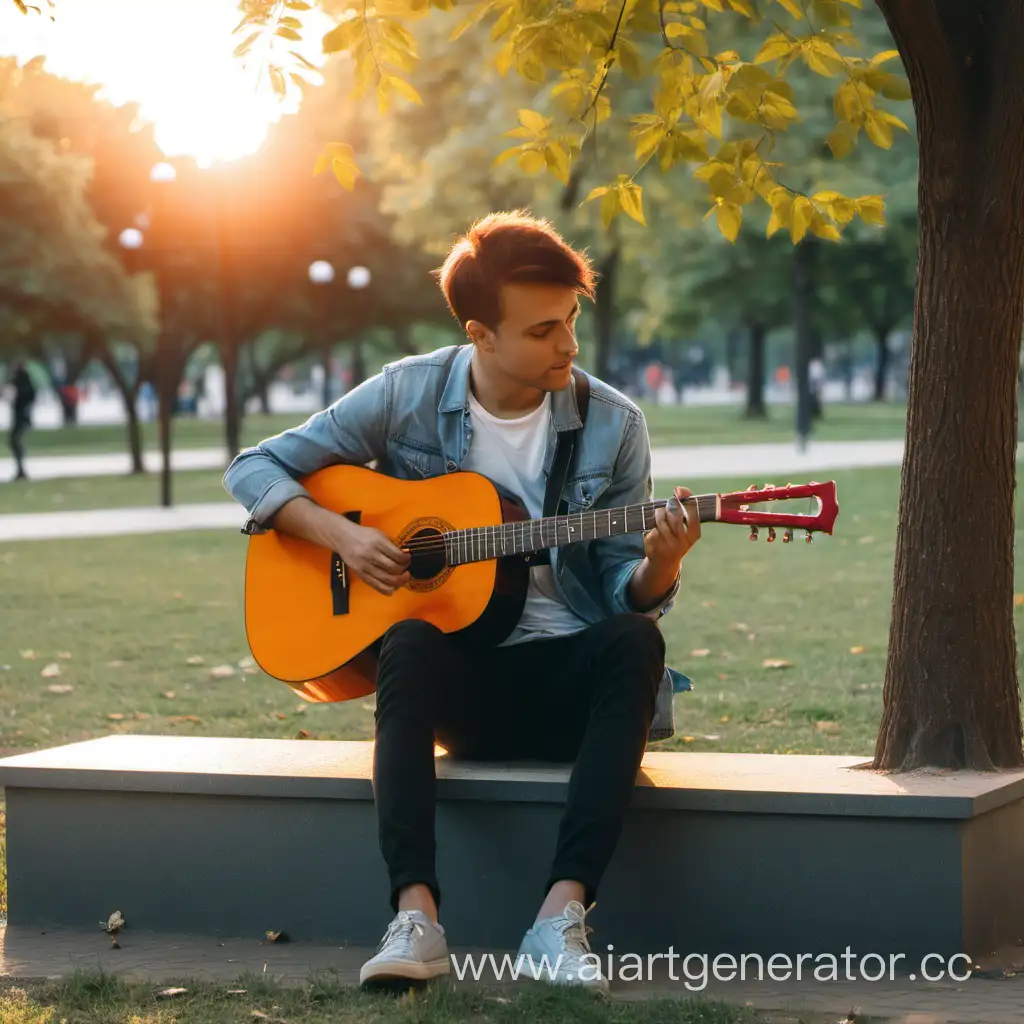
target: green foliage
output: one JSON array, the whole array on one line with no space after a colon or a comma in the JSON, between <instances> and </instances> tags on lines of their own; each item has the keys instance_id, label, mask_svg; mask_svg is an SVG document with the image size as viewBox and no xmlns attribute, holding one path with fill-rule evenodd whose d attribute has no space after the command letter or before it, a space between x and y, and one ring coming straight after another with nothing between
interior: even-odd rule
<instances>
[{"instance_id":1,"label":"green foliage","mask_svg":"<svg viewBox=\"0 0 1024 1024\"><path fill-rule=\"evenodd\" d=\"M737 238L748 206L759 202L770 212L767 234L787 229L794 244L810 233L834 241L855 217L867 224L884 223L883 196L849 197L831 188L808 192L782 181L776 143L802 116L794 83L806 72L832 92L833 123L826 142L836 160L850 155L863 135L876 147L891 148L895 131L907 126L883 104L909 98L906 81L886 67L897 54L892 49L861 57L853 20L862 0L704 0L583 0L568 6L551 0L474 0L460 5L451 39L480 26L489 26L488 53L501 76L513 72L538 89L538 108L520 108L517 125L505 132L517 142L500 156L528 175L547 173L565 185L596 140L601 125L628 138L632 169L620 165L582 200L598 202L605 227L622 214L645 225L643 172L653 161L664 173L687 164L702 183L719 231L730 240ZM329 3L338 24L323 37L324 53L347 53L354 63L352 94L358 98L375 89L380 113L389 111L397 98L421 104L422 96L407 80L419 63L419 48L408 25L453 6L451 0L382 0L371 7L355 0ZM281 31L282 5L276 0L248 0L238 31L252 37ZM355 162L335 144L323 153L317 170L331 166L342 185L350 188L355 176ZM636 84L645 89L648 110L630 113L626 126L612 117Z\"/></svg>"}]
</instances>

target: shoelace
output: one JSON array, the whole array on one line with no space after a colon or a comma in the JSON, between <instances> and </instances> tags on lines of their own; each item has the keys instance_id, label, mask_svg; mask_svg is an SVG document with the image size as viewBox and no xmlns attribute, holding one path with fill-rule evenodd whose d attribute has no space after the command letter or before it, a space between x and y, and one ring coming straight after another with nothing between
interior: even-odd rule
<instances>
[{"instance_id":1,"label":"shoelace","mask_svg":"<svg viewBox=\"0 0 1024 1024\"><path fill-rule=\"evenodd\" d=\"M402 952L411 953L412 937L414 932L418 935L424 934L424 928L418 921L414 920L408 911L399 911L396 917L389 925L379 947L378 952L382 951L390 945L400 948Z\"/></svg>"},{"instance_id":2,"label":"shoelace","mask_svg":"<svg viewBox=\"0 0 1024 1024\"><path fill-rule=\"evenodd\" d=\"M579 916L566 915L565 922L560 928L567 952L579 957L591 952L587 935L595 930L585 923L585 917L596 905L596 900Z\"/></svg>"}]
</instances>

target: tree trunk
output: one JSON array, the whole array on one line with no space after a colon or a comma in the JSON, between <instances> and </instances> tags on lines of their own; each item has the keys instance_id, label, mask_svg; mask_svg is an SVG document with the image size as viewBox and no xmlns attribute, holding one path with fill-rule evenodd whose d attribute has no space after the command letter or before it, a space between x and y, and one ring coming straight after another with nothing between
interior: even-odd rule
<instances>
[{"instance_id":1,"label":"tree trunk","mask_svg":"<svg viewBox=\"0 0 1024 1024\"><path fill-rule=\"evenodd\" d=\"M96 349L98 358L107 371L118 390L125 408L129 448L132 464L131 472L136 475L145 471L143 456L142 440L137 408L138 391L141 380L137 379L135 383L131 384L105 342L97 342Z\"/></svg>"},{"instance_id":2,"label":"tree trunk","mask_svg":"<svg viewBox=\"0 0 1024 1024\"><path fill-rule=\"evenodd\" d=\"M366 379L366 369L364 348L362 339L358 336L351 341L351 362L350 366L351 372L350 388L354 388Z\"/></svg>"},{"instance_id":3,"label":"tree trunk","mask_svg":"<svg viewBox=\"0 0 1024 1024\"><path fill-rule=\"evenodd\" d=\"M906 65L914 99L919 138L919 257L908 400L907 435L898 518L892 613L881 723L874 762L876 768L906 770L922 766L982 769L1018 767L1024 764L1013 613L1014 502L1017 413L1015 390L1024 306L1019 298L1024 290L1024 136L1024 0L981 5L945 0L918 3L878 0Z\"/></svg>"},{"instance_id":4,"label":"tree trunk","mask_svg":"<svg viewBox=\"0 0 1024 1024\"><path fill-rule=\"evenodd\" d=\"M749 345L747 375L747 402L744 416L748 419L767 419L767 411L764 399L766 330L764 324L756 322L749 325Z\"/></svg>"},{"instance_id":5,"label":"tree trunk","mask_svg":"<svg viewBox=\"0 0 1024 1024\"><path fill-rule=\"evenodd\" d=\"M221 344L221 359L224 376L225 400L225 441L227 449L227 458L229 462L237 455L240 449L240 436L242 412L239 400L238 375L239 354L237 340L229 335Z\"/></svg>"},{"instance_id":6,"label":"tree trunk","mask_svg":"<svg viewBox=\"0 0 1024 1024\"><path fill-rule=\"evenodd\" d=\"M806 238L795 247L793 255L793 302L795 341L796 421L796 436L801 450L805 447L812 428L812 399L810 387L809 368L813 343L812 327L810 318L813 287L813 262L816 252L812 239Z\"/></svg>"},{"instance_id":7,"label":"tree trunk","mask_svg":"<svg viewBox=\"0 0 1024 1024\"><path fill-rule=\"evenodd\" d=\"M877 360L874 386L873 401L880 402L885 401L886 385L888 376L889 360L890 355L888 341L891 329L887 327L876 327Z\"/></svg>"},{"instance_id":8,"label":"tree trunk","mask_svg":"<svg viewBox=\"0 0 1024 1024\"><path fill-rule=\"evenodd\" d=\"M730 385L739 378L740 355L743 337L743 331L737 328L733 328L727 331L725 342L725 359Z\"/></svg>"},{"instance_id":9,"label":"tree trunk","mask_svg":"<svg viewBox=\"0 0 1024 1024\"><path fill-rule=\"evenodd\" d=\"M609 377L615 322L615 295L617 284L617 271L620 254L620 246L616 243L605 256L599 265L599 281L595 298L595 338L596 342L595 365L595 375L603 380Z\"/></svg>"}]
</instances>

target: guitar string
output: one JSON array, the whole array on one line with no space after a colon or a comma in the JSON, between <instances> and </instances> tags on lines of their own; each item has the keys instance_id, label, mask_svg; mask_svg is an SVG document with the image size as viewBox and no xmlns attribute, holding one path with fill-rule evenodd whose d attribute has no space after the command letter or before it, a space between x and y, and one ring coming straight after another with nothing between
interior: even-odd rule
<instances>
[{"instance_id":1,"label":"guitar string","mask_svg":"<svg viewBox=\"0 0 1024 1024\"><path fill-rule=\"evenodd\" d=\"M493 543L496 552L499 541L499 530L504 539L508 527L512 526L512 546L515 547L515 525L519 526L525 544L526 528L530 529L530 541L534 541L534 532L540 532L541 547L549 546L543 543L545 531L554 531L556 540L559 526L570 527L569 520L579 518L582 527L584 515L594 515L594 527L598 524L597 516L622 511L627 522L626 532L639 532L628 528L629 515L641 514L641 529L646 529L646 511L663 507L669 502L664 498L653 502L616 509L582 512L560 517L549 517L510 523L487 525L446 532L430 538L415 539L403 547L411 553L421 554L444 550L461 545L465 547L467 555L478 546L483 548L489 543ZM717 495L701 495L696 497L700 506L702 498L707 505ZM794 512L793 516L805 517Z\"/></svg>"}]
</instances>

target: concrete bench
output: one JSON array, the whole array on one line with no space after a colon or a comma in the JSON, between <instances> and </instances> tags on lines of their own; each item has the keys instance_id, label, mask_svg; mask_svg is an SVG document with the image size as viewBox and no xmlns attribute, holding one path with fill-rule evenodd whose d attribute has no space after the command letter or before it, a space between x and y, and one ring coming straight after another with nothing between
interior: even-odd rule
<instances>
[{"instance_id":1,"label":"concrete bench","mask_svg":"<svg viewBox=\"0 0 1024 1024\"><path fill-rule=\"evenodd\" d=\"M967 952L975 956L1024 937L1024 772L883 774L856 769L867 757L647 752L626 829L591 918L595 951L675 952L788 954L832 952L920 955ZM371 789L372 743L118 735L0 759L0 785L7 787L9 918L11 925L94 927L118 909L133 929L261 938L266 929L283 929L293 938L373 946L390 917ZM537 908L566 793L568 769L556 766L457 763L438 759L438 869L444 893L443 919L456 945L513 949Z\"/></svg>"}]
</instances>

